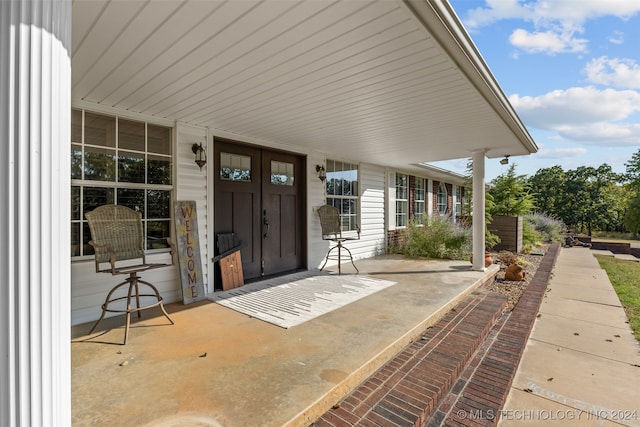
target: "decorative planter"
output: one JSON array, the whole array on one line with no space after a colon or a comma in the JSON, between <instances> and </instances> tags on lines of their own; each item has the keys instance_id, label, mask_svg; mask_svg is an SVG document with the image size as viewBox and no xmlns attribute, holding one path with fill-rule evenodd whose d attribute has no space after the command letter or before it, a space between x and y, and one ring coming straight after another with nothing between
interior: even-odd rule
<instances>
[{"instance_id":1,"label":"decorative planter","mask_svg":"<svg viewBox=\"0 0 640 427\"><path fill-rule=\"evenodd\" d=\"M507 269L505 273L505 280L514 281L523 281L525 278L526 273L525 272L522 267L516 264L511 264Z\"/></svg>"},{"instance_id":2,"label":"decorative planter","mask_svg":"<svg viewBox=\"0 0 640 427\"><path fill-rule=\"evenodd\" d=\"M485 267L489 267L492 263L493 265L493 260L492 256L490 252L485 252ZM473 265L473 256L470 257L470 261Z\"/></svg>"}]
</instances>

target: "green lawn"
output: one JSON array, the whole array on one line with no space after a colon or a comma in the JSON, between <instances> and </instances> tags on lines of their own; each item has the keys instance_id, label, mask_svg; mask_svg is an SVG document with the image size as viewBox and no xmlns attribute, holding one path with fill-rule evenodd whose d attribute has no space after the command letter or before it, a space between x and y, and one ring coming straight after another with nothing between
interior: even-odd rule
<instances>
[{"instance_id":1,"label":"green lawn","mask_svg":"<svg viewBox=\"0 0 640 427\"><path fill-rule=\"evenodd\" d=\"M631 327L635 334L637 340L640 341L640 263L636 262L617 259L613 257L607 256L595 255L601 266L605 270L626 312Z\"/></svg>"}]
</instances>

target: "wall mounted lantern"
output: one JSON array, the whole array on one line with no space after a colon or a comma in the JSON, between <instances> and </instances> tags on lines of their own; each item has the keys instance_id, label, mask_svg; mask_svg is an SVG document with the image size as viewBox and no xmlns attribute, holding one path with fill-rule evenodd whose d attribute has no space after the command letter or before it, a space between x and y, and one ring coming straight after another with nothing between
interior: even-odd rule
<instances>
[{"instance_id":1,"label":"wall mounted lantern","mask_svg":"<svg viewBox=\"0 0 640 427\"><path fill-rule=\"evenodd\" d=\"M509 162L509 155L505 155L505 157L504 158L500 160L500 164L503 165L507 165Z\"/></svg>"},{"instance_id":2,"label":"wall mounted lantern","mask_svg":"<svg viewBox=\"0 0 640 427\"><path fill-rule=\"evenodd\" d=\"M326 178L326 170L324 166L322 165L316 165L316 171L320 180L320 181L324 182Z\"/></svg>"},{"instance_id":3,"label":"wall mounted lantern","mask_svg":"<svg viewBox=\"0 0 640 427\"><path fill-rule=\"evenodd\" d=\"M192 152L194 153L195 157L195 162L199 167L202 171L202 167L206 164L206 152L204 148L201 143L194 143L192 146Z\"/></svg>"}]
</instances>

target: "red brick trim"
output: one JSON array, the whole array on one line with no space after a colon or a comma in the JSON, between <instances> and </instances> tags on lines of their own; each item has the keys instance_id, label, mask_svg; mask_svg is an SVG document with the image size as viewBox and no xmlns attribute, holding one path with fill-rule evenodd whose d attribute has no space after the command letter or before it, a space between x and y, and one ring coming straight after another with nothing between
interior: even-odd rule
<instances>
[{"instance_id":1,"label":"red brick trim","mask_svg":"<svg viewBox=\"0 0 640 427\"><path fill-rule=\"evenodd\" d=\"M453 425L495 425L505 401L548 284L561 245L555 244L549 248L532 280L513 311L502 315L506 302L505 297L496 293L480 290L469 296L424 333L421 340L412 343L380 369L337 405L314 422L311 426L322 427L373 426L438 426L442 424ZM483 418L477 414L487 414Z\"/></svg>"},{"instance_id":2,"label":"red brick trim","mask_svg":"<svg viewBox=\"0 0 640 427\"><path fill-rule=\"evenodd\" d=\"M496 425L512 384L517 369L548 285L549 280L560 250L560 244L556 243L549 248L531 281L512 312L502 317L493 329L476 355L460 377L458 381L434 413L427 426L434 427L442 424L451 425L461 423L468 426L491 426Z\"/></svg>"},{"instance_id":3,"label":"red brick trim","mask_svg":"<svg viewBox=\"0 0 640 427\"><path fill-rule=\"evenodd\" d=\"M433 326L426 330L421 340L415 342L408 346L349 395L337 406L323 415L312 425L339 427L358 425L374 425L395 426L424 425L437 405L452 386L487 335L504 309L507 299L497 293L478 291L460 303Z\"/></svg>"}]
</instances>

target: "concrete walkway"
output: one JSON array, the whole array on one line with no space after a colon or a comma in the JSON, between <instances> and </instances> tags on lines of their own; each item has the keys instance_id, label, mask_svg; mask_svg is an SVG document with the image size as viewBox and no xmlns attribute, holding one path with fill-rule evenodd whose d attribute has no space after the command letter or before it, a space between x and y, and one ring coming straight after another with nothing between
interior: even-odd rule
<instances>
[{"instance_id":1,"label":"concrete walkway","mask_svg":"<svg viewBox=\"0 0 640 427\"><path fill-rule=\"evenodd\" d=\"M549 424L566 426L611 425L640 426L640 348L627 322L626 315L608 277L588 248L561 248L549 286L514 379L506 402L500 414L500 427Z\"/></svg>"}]
</instances>

